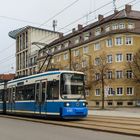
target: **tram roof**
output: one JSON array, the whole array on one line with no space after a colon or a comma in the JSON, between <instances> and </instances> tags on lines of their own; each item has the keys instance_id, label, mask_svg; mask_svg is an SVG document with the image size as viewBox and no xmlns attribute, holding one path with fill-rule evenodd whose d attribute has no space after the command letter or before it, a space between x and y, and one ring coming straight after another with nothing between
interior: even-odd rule
<instances>
[{"instance_id":1,"label":"tram roof","mask_svg":"<svg viewBox=\"0 0 140 140\"><path fill-rule=\"evenodd\" d=\"M41 76L54 75L52 74L56 75L54 74L68 73L72 73L85 74L83 72L73 71L61 70L59 71L49 71L37 74L28 76L26 77L24 77L12 80L8 82L9 84L14 82L18 82L22 80L27 80L31 78L37 78Z\"/></svg>"}]
</instances>

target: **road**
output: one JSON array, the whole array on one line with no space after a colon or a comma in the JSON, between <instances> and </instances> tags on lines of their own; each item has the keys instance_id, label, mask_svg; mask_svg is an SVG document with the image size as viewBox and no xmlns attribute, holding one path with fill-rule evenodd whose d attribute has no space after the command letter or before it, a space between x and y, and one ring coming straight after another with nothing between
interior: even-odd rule
<instances>
[{"instance_id":1,"label":"road","mask_svg":"<svg viewBox=\"0 0 140 140\"><path fill-rule=\"evenodd\" d=\"M3 140L86 140L84 139L89 140L123 140L139 140L139 138L138 137L122 135L110 133L106 133L97 131L86 130L82 129L72 128L60 126L45 124L38 123L25 121L12 119L4 118L0 118L0 139Z\"/></svg>"}]
</instances>

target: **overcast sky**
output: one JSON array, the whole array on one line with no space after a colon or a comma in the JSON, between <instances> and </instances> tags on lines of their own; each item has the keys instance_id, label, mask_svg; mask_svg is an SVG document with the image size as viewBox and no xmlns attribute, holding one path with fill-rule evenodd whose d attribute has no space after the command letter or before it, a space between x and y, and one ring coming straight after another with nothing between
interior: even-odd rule
<instances>
[{"instance_id":1,"label":"overcast sky","mask_svg":"<svg viewBox=\"0 0 140 140\"><path fill-rule=\"evenodd\" d=\"M113 3L109 4L106 6L95 12L94 12L88 16L84 16L91 12L106 4L114 0L59 0L0 0L1 4L0 5L0 73L5 73L14 72L15 70L15 40L11 39L8 35L9 31L29 25L33 26L38 27L42 24L47 23L44 25L40 27L52 30L52 21L54 18L58 22L56 30L62 32L66 33L79 24L83 24L85 25L89 23L93 22L98 19L97 18L98 14L104 14L108 12L110 13L107 13L112 15L113 11L110 12L108 11L113 10ZM119 10L124 8L124 6L120 8L119 7L126 4L126 3L133 2L130 4L134 4L133 9L135 10L139 10L140 8L140 0L116 0L116 5ZM59 30L62 28L76 20L81 17L83 17L82 19L68 26L62 30ZM73 5L66 9L60 14L57 16L53 18L52 17L61 11L65 8L72 4L73 2L74 4ZM51 18L50 22L48 20Z\"/></svg>"}]
</instances>

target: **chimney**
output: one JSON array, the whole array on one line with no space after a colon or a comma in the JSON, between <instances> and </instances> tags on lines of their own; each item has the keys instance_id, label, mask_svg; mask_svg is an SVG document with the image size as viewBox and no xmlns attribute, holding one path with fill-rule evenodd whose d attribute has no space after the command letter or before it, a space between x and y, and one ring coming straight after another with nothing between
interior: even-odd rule
<instances>
[{"instance_id":1,"label":"chimney","mask_svg":"<svg viewBox=\"0 0 140 140\"><path fill-rule=\"evenodd\" d=\"M74 27L72 30L72 34L73 33L76 31Z\"/></svg>"},{"instance_id":2,"label":"chimney","mask_svg":"<svg viewBox=\"0 0 140 140\"><path fill-rule=\"evenodd\" d=\"M118 14L120 12L118 10L114 10L114 14Z\"/></svg>"},{"instance_id":3,"label":"chimney","mask_svg":"<svg viewBox=\"0 0 140 140\"><path fill-rule=\"evenodd\" d=\"M132 6L130 5L125 5L125 11L129 13L132 9Z\"/></svg>"},{"instance_id":4,"label":"chimney","mask_svg":"<svg viewBox=\"0 0 140 140\"><path fill-rule=\"evenodd\" d=\"M98 18L99 23L102 19L103 21L104 16L103 18L103 15L100 15L99 13Z\"/></svg>"},{"instance_id":5,"label":"chimney","mask_svg":"<svg viewBox=\"0 0 140 140\"><path fill-rule=\"evenodd\" d=\"M78 24L78 31L80 31L83 27L81 24Z\"/></svg>"},{"instance_id":6,"label":"chimney","mask_svg":"<svg viewBox=\"0 0 140 140\"><path fill-rule=\"evenodd\" d=\"M63 33L60 33L59 36L59 38L63 38Z\"/></svg>"}]
</instances>

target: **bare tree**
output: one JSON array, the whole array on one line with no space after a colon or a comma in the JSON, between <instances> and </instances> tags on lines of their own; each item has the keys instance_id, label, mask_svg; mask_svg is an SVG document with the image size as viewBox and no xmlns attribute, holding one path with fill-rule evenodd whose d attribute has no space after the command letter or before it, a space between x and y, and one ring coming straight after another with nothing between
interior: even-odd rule
<instances>
[{"instance_id":1,"label":"bare tree","mask_svg":"<svg viewBox=\"0 0 140 140\"><path fill-rule=\"evenodd\" d=\"M138 50L136 54L135 52L135 55L133 57L133 61L128 61L128 68L132 71L133 75L133 78L135 82L140 83L140 50Z\"/></svg>"},{"instance_id":2,"label":"bare tree","mask_svg":"<svg viewBox=\"0 0 140 140\"><path fill-rule=\"evenodd\" d=\"M71 65L71 69L75 71L81 71L81 67L82 59L81 55L78 55L78 56L72 59Z\"/></svg>"},{"instance_id":3,"label":"bare tree","mask_svg":"<svg viewBox=\"0 0 140 140\"><path fill-rule=\"evenodd\" d=\"M105 91L105 87L107 78L107 72L110 71L110 66L111 64L107 62L107 57L106 53L103 52L99 57L95 58L95 64L93 66L93 80L94 84L99 84L101 85L102 97L102 109L104 109L105 92L103 91Z\"/></svg>"}]
</instances>

